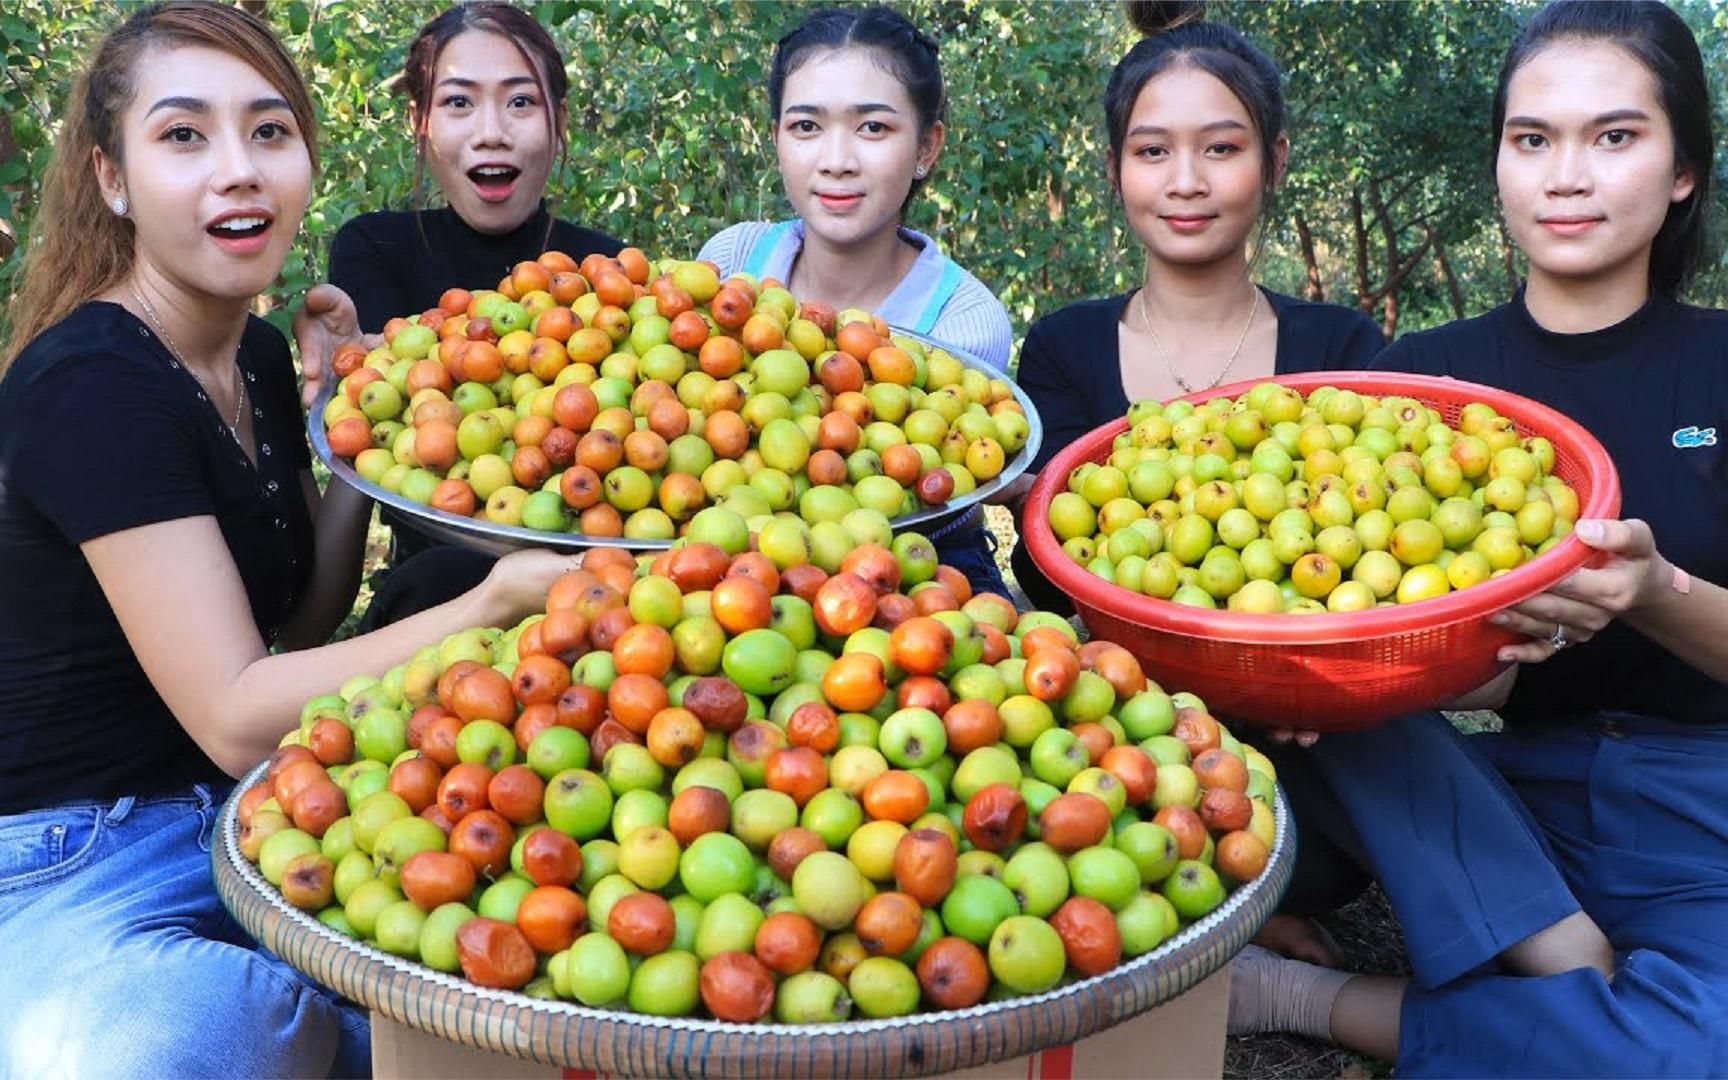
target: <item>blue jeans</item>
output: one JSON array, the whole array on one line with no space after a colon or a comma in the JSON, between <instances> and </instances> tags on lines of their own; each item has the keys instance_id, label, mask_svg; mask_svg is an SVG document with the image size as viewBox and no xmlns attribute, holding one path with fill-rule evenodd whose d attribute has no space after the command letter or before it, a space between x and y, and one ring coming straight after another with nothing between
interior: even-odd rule
<instances>
[{"instance_id":1,"label":"blue jeans","mask_svg":"<svg viewBox=\"0 0 1728 1080\"><path fill-rule=\"evenodd\" d=\"M104 804L83 803L0 817L0 1016L0 1076L314 1076L370 1073L367 1017L263 950L231 919L215 892L209 854L221 801L207 786L201 784L179 795Z\"/></svg>"}]
</instances>

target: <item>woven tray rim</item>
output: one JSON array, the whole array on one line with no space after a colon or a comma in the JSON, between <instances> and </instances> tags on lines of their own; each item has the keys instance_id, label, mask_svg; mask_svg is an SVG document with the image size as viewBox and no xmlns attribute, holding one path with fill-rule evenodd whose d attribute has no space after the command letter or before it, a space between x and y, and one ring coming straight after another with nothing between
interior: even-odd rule
<instances>
[{"instance_id":1,"label":"woven tray rim","mask_svg":"<svg viewBox=\"0 0 1728 1080\"><path fill-rule=\"evenodd\" d=\"M994 1028L1037 1016L1053 1006L1091 1002L1090 1016L1080 1019L1078 1035L1054 1030L1017 1036L1011 1031L982 1052L943 1064L942 1071L1006 1060L1083 1037L1127 1020L1194 987L1227 963L1271 915L1288 885L1294 866L1295 836L1283 790L1276 791L1274 842L1265 872L1230 895L1219 908L1150 951L1100 975L1074 981L1044 993L982 1003L966 1009L820 1024L738 1024L704 1018L658 1017L476 986L458 974L440 972L351 938L321 923L315 915L290 906L239 851L239 794L263 779L268 763L260 764L238 783L220 815L212 860L218 891L227 909L249 933L319 984L413 1029L444 1037L422 1014L397 1008L375 977L388 973L392 983L405 979L457 995L447 1008L494 1013L499 1006L542 1019L623 1032L637 1030L695 1037L757 1040L764 1056L778 1054L783 1043L827 1038L858 1043L934 1027L985 1025ZM458 1023L480 1048L569 1068L602 1069L604 1063L559 1052L580 1040L535 1038L531 1030L506 1038L495 1023ZM330 959L306 967L294 960L308 942L335 947ZM663 1075L711 1075L698 1055L695 1071L687 1071L667 1057ZM925 1071L895 1068L897 1076Z\"/></svg>"}]
</instances>

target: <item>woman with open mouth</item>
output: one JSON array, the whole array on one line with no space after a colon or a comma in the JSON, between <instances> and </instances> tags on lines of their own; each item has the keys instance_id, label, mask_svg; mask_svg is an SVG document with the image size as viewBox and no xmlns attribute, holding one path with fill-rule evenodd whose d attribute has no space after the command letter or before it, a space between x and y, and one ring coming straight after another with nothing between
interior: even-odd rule
<instances>
[{"instance_id":1,"label":"woman with open mouth","mask_svg":"<svg viewBox=\"0 0 1728 1080\"><path fill-rule=\"evenodd\" d=\"M401 79L422 172L429 172L446 204L438 209L370 212L345 223L333 242L328 280L353 298L362 330L376 333L391 318L432 308L447 288L493 288L517 263L557 249L579 262L589 254L616 255L623 245L615 238L552 216L544 202L549 178L565 152L567 78L564 59L546 30L530 15L504 2L456 4L425 24L410 46Z\"/></svg>"},{"instance_id":2,"label":"woman with open mouth","mask_svg":"<svg viewBox=\"0 0 1728 1080\"><path fill-rule=\"evenodd\" d=\"M367 1073L367 1018L259 948L222 907L211 873L211 847L224 796L296 726L303 702L359 670L384 670L445 633L526 616L573 560L546 552L519 552L499 562L483 588L382 632L323 646L351 605L371 503L342 484L321 497L314 479L289 344L250 308L279 277L312 194L317 134L310 94L292 58L263 22L232 5L184 2L138 6L102 40L79 77L56 142L0 361L0 957L0 1075L289 1076ZM319 762L302 762L325 813L342 797ZM284 809L314 831L306 794Z\"/></svg>"},{"instance_id":3,"label":"woman with open mouth","mask_svg":"<svg viewBox=\"0 0 1728 1080\"><path fill-rule=\"evenodd\" d=\"M861 10L833 9L813 13L778 41L769 78L769 103L782 182L796 217L782 222L746 222L731 226L710 239L698 256L719 266L722 277L740 272L780 281L801 300L822 302L839 311L856 308L969 353L1005 373L1013 336L1007 312L987 286L942 254L935 240L902 224L906 209L930 175L944 143L946 99L937 46L903 16L883 6ZM964 571L975 590L1009 594L992 556L981 509L976 507L929 526L942 561Z\"/></svg>"},{"instance_id":4,"label":"woman with open mouth","mask_svg":"<svg viewBox=\"0 0 1728 1080\"><path fill-rule=\"evenodd\" d=\"M611 236L552 216L544 202L549 178L565 152L567 76L564 59L547 31L529 14L505 2L478 2L453 5L426 24L410 45L401 82L422 170L430 173L447 205L436 209L372 212L351 220L338 232L332 247L328 281L351 297L363 331L378 332L389 319L434 308L447 288L494 288L513 266L553 249L579 262L590 254L617 255L623 244ZM492 559L475 552L445 545L416 530L407 517L385 508L381 518L393 531L390 568L379 585L363 626L378 626L453 596L485 578ZM406 575L397 571L411 555L437 552Z\"/></svg>"}]
</instances>

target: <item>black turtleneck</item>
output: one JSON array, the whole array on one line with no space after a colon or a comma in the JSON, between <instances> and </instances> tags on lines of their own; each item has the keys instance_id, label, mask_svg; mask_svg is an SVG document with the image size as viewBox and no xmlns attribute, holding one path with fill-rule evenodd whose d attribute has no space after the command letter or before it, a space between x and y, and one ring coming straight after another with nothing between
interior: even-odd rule
<instances>
[{"instance_id":1,"label":"black turtleneck","mask_svg":"<svg viewBox=\"0 0 1728 1080\"><path fill-rule=\"evenodd\" d=\"M328 279L353 297L363 331L376 332L392 317L414 314L434 306L444 291L453 287L473 289L494 287L516 262L533 259L546 250L559 250L579 261L593 252L614 256L624 245L609 235L552 218L543 205L527 221L508 233L491 235L474 230L449 208L420 211L382 211L361 215L343 226L332 243Z\"/></svg>"},{"instance_id":2,"label":"black turtleneck","mask_svg":"<svg viewBox=\"0 0 1728 1080\"><path fill-rule=\"evenodd\" d=\"M1622 489L1622 517L1648 521L1664 556L1696 577L1728 585L1728 376L1728 312L1691 307L1657 295L1624 321L1594 332L1561 335L1542 328L1532 317L1520 296L1483 316L1399 339L1371 364L1376 368L1448 376L1501 388L1547 404L1590 430L1614 459ZM1523 669L1504 713L1508 719L1618 711L1692 722L1728 723L1728 690L1619 621L1590 642Z\"/></svg>"}]
</instances>

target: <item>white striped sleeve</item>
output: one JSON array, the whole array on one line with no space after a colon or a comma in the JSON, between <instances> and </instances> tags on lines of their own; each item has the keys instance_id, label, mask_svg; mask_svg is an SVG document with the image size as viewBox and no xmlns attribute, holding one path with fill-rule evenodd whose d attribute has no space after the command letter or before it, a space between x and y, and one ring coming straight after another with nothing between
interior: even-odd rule
<instances>
[{"instance_id":1,"label":"white striped sleeve","mask_svg":"<svg viewBox=\"0 0 1728 1080\"><path fill-rule=\"evenodd\" d=\"M728 227L708 240L696 257L700 260L711 261L720 267L720 276L724 278L740 271L758 240L773 226L770 222L741 222Z\"/></svg>"},{"instance_id":2,"label":"white striped sleeve","mask_svg":"<svg viewBox=\"0 0 1728 1080\"><path fill-rule=\"evenodd\" d=\"M1007 371L1012 347L1012 327L1006 308L983 283L968 273L943 308L932 329L932 336L965 349L1005 375Z\"/></svg>"}]
</instances>

